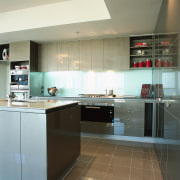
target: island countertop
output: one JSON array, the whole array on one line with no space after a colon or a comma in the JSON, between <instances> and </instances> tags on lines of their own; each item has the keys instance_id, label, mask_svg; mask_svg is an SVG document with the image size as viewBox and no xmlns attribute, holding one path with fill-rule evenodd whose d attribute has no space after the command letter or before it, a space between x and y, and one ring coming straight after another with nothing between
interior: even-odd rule
<instances>
[{"instance_id":1,"label":"island countertop","mask_svg":"<svg viewBox=\"0 0 180 180\"><path fill-rule=\"evenodd\" d=\"M1 146L0 151L0 158L3 165L0 168L0 179L7 180L33 180L31 179L40 180L54 180L61 179L80 155L80 108L77 101L57 100L36 100L28 99L23 101L13 99L12 103L6 99L0 99L0 142Z\"/></svg>"},{"instance_id":2,"label":"island countertop","mask_svg":"<svg viewBox=\"0 0 180 180\"><path fill-rule=\"evenodd\" d=\"M15 100L11 102L10 102L6 99L0 99L0 111L12 111L25 112L42 113L47 113L55 110L56 109L62 109L68 107L74 106L74 105L78 104L78 101L62 100L35 100L19 101Z\"/></svg>"}]
</instances>

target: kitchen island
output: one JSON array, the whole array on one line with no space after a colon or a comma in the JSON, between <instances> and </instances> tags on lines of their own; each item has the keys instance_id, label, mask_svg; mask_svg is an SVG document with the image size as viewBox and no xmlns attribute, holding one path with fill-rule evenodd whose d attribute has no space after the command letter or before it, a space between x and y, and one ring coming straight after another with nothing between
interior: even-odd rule
<instances>
[{"instance_id":1,"label":"kitchen island","mask_svg":"<svg viewBox=\"0 0 180 180\"><path fill-rule=\"evenodd\" d=\"M80 109L77 101L51 100L32 100L25 102L9 102L6 100L0 100L0 142L1 146L0 151L0 179L7 180L54 180L61 179L64 174L67 170L76 160L80 153Z\"/></svg>"}]
</instances>

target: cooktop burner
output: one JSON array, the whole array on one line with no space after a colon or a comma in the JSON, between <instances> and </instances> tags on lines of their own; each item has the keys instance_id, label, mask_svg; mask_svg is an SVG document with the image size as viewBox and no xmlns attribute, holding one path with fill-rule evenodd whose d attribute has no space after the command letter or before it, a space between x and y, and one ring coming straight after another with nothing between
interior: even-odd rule
<instances>
[{"instance_id":1,"label":"cooktop burner","mask_svg":"<svg viewBox=\"0 0 180 180\"><path fill-rule=\"evenodd\" d=\"M81 97L85 97L94 98L107 97L111 97L109 95L103 94L79 94Z\"/></svg>"}]
</instances>

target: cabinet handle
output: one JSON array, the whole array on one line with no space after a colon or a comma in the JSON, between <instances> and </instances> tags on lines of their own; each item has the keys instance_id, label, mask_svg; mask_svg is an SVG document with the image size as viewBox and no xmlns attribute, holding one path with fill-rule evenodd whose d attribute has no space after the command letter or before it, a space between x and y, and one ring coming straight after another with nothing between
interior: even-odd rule
<instances>
[{"instance_id":1,"label":"cabinet handle","mask_svg":"<svg viewBox=\"0 0 180 180\"><path fill-rule=\"evenodd\" d=\"M92 106L85 106L86 109L100 109L102 107Z\"/></svg>"}]
</instances>

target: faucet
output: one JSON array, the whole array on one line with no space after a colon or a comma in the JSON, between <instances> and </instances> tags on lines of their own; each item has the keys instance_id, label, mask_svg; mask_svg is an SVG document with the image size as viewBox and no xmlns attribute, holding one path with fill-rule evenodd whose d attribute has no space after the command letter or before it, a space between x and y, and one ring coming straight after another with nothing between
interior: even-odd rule
<instances>
[{"instance_id":1,"label":"faucet","mask_svg":"<svg viewBox=\"0 0 180 180\"><path fill-rule=\"evenodd\" d=\"M10 101L11 102L13 98L15 98L14 92L11 91L11 85L17 85L19 90L19 83L17 82L10 82L10 95L9 93L8 97Z\"/></svg>"}]
</instances>

